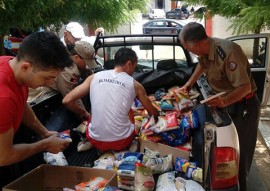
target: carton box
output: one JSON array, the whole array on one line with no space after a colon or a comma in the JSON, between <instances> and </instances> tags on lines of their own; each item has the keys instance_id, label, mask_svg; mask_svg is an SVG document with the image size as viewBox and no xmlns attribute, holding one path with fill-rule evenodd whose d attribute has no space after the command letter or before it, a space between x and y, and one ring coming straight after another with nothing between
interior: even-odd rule
<instances>
[{"instance_id":1,"label":"carton box","mask_svg":"<svg viewBox=\"0 0 270 191\"><path fill-rule=\"evenodd\" d=\"M178 157L189 160L190 154L190 152L188 151L182 150L174 147L159 143L156 143L154 142L141 139L140 140L140 152L144 152L145 147L146 147L151 150L159 152L161 156L166 156L164 155L172 154L173 160L173 164L175 164L176 158L177 157Z\"/></svg>"},{"instance_id":2,"label":"carton box","mask_svg":"<svg viewBox=\"0 0 270 191\"><path fill-rule=\"evenodd\" d=\"M3 188L3 191L59 191L63 191L63 188L74 188L75 185L85 181L89 181L91 177L98 176L105 178L109 180L108 185L113 186L117 186L117 179L116 172L112 170L97 169L84 167L66 166L56 166L44 164L36 168L24 175L18 179L12 182Z\"/></svg>"}]
</instances>

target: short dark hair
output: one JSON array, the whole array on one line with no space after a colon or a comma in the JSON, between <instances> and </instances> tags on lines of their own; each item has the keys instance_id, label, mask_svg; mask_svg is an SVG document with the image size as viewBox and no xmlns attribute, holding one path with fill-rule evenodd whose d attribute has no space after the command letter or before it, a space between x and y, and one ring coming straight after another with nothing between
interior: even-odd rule
<instances>
[{"instance_id":1,"label":"short dark hair","mask_svg":"<svg viewBox=\"0 0 270 191\"><path fill-rule=\"evenodd\" d=\"M20 61L22 60L30 62L34 67L43 70L54 69L61 70L72 65L73 62L66 48L57 35L51 32L44 31L42 32L35 32L26 37L21 44L17 54L17 60Z\"/></svg>"},{"instance_id":2,"label":"short dark hair","mask_svg":"<svg viewBox=\"0 0 270 191\"><path fill-rule=\"evenodd\" d=\"M186 42L193 42L200 41L206 39L207 39L207 35L205 29L200 23L194 22L190 22L184 26L181 30L179 34L179 39L181 36L185 43Z\"/></svg>"},{"instance_id":3,"label":"short dark hair","mask_svg":"<svg viewBox=\"0 0 270 191\"><path fill-rule=\"evenodd\" d=\"M128 61L131 61L133 63L138 61L138 58L135 51L129 48L124 47L119 49L118 50L115 54L114 58L115 62L115 65L119 65L121 66L126 65L124 64Z\"/></svg>"}]
</instances>

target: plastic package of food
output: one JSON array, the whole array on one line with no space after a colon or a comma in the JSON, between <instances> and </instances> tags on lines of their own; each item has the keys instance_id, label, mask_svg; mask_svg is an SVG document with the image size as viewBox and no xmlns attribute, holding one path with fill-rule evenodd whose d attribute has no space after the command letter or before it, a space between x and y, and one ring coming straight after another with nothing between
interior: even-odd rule
<instances>
[{"instance_id":1,"label":"plastic package of food","mask_svg":"<svg viewBox=\"0 0 270 191\"><path fill-rule=\"evenodd\" d=\"M136 191L153 191L155 186L155 184L152 172L150 167L147 167L140 163L135 163L135 182L134 186Z\"/></svg>"},{"instance_id":2,"label":"plastic package of food","mask_svg":"<svg viewBox=\"0 0 270 191\"><path fill-rule=\"evenodd\" d=\"M70 130L67 130L60 132L56 135L61 138L70 141L68 142L72 142L72 140L70 136Z\"/></svg>"},{"instance_id":3,"label":"plastic package of food","mask_svg":"<svg viewBox=\"0 0 270 191\"><path fill-rule=\"evenodd\" d=\"M183 113L188 111L193 108L194 105L192 101L189 96L188 92L178 91L179 92L175 93L176 102L178 103L179 110Z\"/></svg>"},{"instance_id":4,"label":"plastic package of food","mask_svg":"<svg viewBox=\"0 0 270 191\"><path fill-rule=\"evenodd\" d=\"M100 189L98 188L103 188L108 182L108 180L102 177L95 177L91 178L89 181L83 182L81 183L76 185L75 187L76 191L94 191Z\"/></svg>"},{"instance_id":5,"label":"plastic package of food","mask_svg":"<svg viewBox=\"0 0 270 191\"><path fill-rule=\"evenodd\" d=\"M156 187L156 191L179 191L176 188L174 181L175 177L175 172L173 171L169 171L171 172L162 173L164 174L159 175Z\"/></svg>"},{"instance_id":6,"label":"plastic package of food","mask_svg":"<svg viewBox=\"0 0 270 191\"><path fill-rule=\"evenodd\" d=\"M52 165L61 166L68 166L67 160L66 159L63 153L64 152L60 152L56 154L55 154L48 152L44 152L43 154L45 162L48 164Z\"/></svg>"},{"instance_id":7,"label":"plastic package of food","mask_svg":"<svg viewBox=\"0 0 270 191\"><path fill-rule=\"evenodd\" d=\"M85 139L81 141L80 141L77 146L77 151L80 152L86 151L91 149L92 147L93 149L93 145L86 139Z\"/></svg>"},{"instance_id":8,"label":"plastic package of food","mask_svg":"<svg viewBox=\"0 0 270 191\"><path fill-rule=\"evenodd\" d=\"M86 132L87 124L88 126L88 121L82 121L84 122L80 122L82 123L75 128L73 128L74 131L79 132L84 134Z\"/></svg>"},{"instance_id":9,"label":"plastic package of food","mask_svg":"<svg viewBox=\"0 0 270 191\"><path fill-rule=\"evenodd\" d=\"M172 154L167 155L162 157L156 158L148 158L147 163L146 161L145 166L147 166L151 168L153 174L159 174L169 171L173 169L172 162Z\"/></svg>"},{"instance_id":10,"label":"plastic package of food","mask_svg":"<svg viewBox=\"0 0 270 191\"><path fill-rule=\"evenodd\" d=\"M177 179L176 177L174 181L175 183L175 187L177 190L178 191L205 191L202 186L193 180L187 180L181 177L177 177Z\"/></svg>"}]
</instances>

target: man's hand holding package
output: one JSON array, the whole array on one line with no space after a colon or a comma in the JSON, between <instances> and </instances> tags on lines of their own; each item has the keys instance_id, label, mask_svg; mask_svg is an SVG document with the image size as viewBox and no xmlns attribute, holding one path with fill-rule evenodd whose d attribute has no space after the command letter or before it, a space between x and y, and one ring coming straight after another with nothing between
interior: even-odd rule
<instances>
[{"instance_id":1,"label":"man's hand holding package","mask_svg":"<svg viewBox=\"0 0 270 191\"><path fill-rule=\"evenodd\" d=\"M56 135L53 135L45 139L44 142L45 140L47 145L46 147L46 151L50 152L55 154L62 151L68 147L70 143L70 140L66 139L63 139L59 137L55 134Z\"/></svg>"}]
</instances>

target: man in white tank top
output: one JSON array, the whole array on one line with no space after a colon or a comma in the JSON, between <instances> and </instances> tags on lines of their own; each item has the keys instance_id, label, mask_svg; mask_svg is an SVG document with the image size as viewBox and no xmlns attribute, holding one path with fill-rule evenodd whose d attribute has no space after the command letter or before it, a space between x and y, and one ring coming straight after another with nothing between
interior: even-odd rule
<instances>
[{"instance_id":1,"label":"man in white tank top","mask_svg":"<svg viewBox=\"0 0 270 191\"><path fill-rule=\"evenodd\" d=\"M84 83L77 87L63 98L63 102L69 109L73 109L77 99L78 99L89 94L91 103L91 110L92 118L87 130L87 137L93 146L102 151L112 150L117 151L124 150L129 146L135 136L134 125L129 118L129 113L135 97L139 100L148 112L150 116L154 116L157 121L158 115L158 110L154 107L149 99L143 86L132 77L138 62L138 58L136 54L132 49L126 48L120 48L115 54L114 58L115 62L115 66L113 70L102 71L92 75L87 78Z\"/></svg>"}]
</instances>

